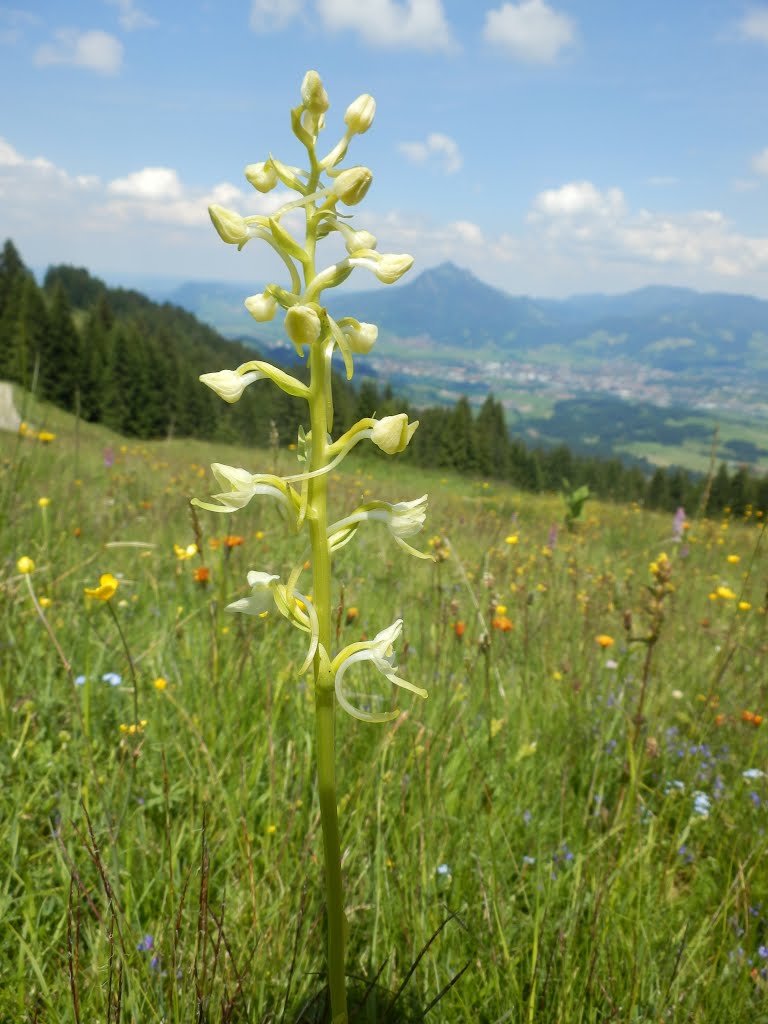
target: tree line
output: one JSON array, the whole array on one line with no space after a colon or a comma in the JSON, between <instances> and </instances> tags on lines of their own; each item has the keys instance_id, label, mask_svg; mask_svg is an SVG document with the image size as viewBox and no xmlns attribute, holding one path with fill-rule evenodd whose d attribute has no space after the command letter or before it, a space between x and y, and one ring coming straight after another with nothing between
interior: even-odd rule
<instances>
[{"instance_id":1,"label":"tree line","mask_svg":"<svg viewBox=\"0 0 768 1024\"><path fill-rule=\"evenodd\" d=\"M177 305L155 303L137 291L110 288L83 269L69 266L50 267L40 286L9 239L0 254L0 377L36 390L37 395L92 422L100 422L126 437L149 438L180 436L268 446L275 430L283 444L295 439L305 416L304 404L269 386L251 388L237 405L227 406L197 380L201 372L235 366L258 356L253 348L225 339ZM768 475L758 478L742 467L732 470L723 462L709 479L675 467L651 472L641 462L575 454L567 445L539 449L509 433L502 404L490 394L475 413L465 397L452 406L413 409L374 379L365 378L357 387L334 373L332 382L335 408L334 430L343 432L361 417L406 411L421 424L402 458L419 465L509 482L529 492L560 490L565 482L588 485L592 494L615 501L636 501L653 508L673 511L681 505L690 511L703 503L714 514L728 507L740 515L750 506L768 512ZM289 371L301 378L304 368L292 366Z\"/></svg>"}]
</instances>

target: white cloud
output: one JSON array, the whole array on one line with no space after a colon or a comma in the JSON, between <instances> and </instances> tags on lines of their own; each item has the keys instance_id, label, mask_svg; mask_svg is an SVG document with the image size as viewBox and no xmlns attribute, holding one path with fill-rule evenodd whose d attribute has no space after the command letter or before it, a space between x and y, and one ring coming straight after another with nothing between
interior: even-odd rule
<instances>
[{"instance_id":1,"label":"white cloud","mask_svg":"<svg viewBox=\"0 0 768 1024\"><path fill-rule=\"evenodd\" d=\"M754 156L752 160L752 167L755 172L762 175L768 175L768 146L759 153Z\"/></svg>"},{"instance_id":2,"label":"white cloud","mask_svg":"<svg viewBox=\"0 0 768 1024\"><path fill-rule=\"evenodd\" d=\"M317 9L327 28L334 30L356 30L366 42L377 47L405 47L431 51L438 50L447 51L456 50L456 44L445 16L441 0L404 0L400 3L390 0L317 0Z\"/></svg>"},{"instance_id":3,"label":"white cloud","mask_svg":"<svg viewBox=\"0 0 768 1024\"><path fill-rule=\"evenodd\" d=\"M115 179L108 184L108 191L115 195L141 199L161 200L166 199L176 199L180 197L182 190L181 182L176 171L170 168L158 167L148 167L122 178Z\"/></svg>"},{"instance_id":4,"label":"white cloud","mask_svg":"<svg viewBox=\"0 0 768 1024\"><path fill-rule=\"evenodd\" d=\"M741 33L744 37L762 42L768 43L768 7L758 7L748 11L740 21L738 26Z\"/></svg>"},{"instance_id":5,"label":"white cloud","mask_svg":"<svg viewBox=\"0 0 768 1024\"><path fill-rule=\"evenodd\" d=\"M158 24L156 20L145 12L135 6L134 0L105 0L111 6L117 7L119 11L119 25L126 31L133 31L138 29L154 27Z\"/></svg>"},{"instance_id":6,"label":"white cloud","mask_svg":"<svg viewBox=\"0 0 768 1024\"><path fill-rule=\"evenodd\" d=\"M532 218L543 215L550 217L577 217L584 215L603 217L621 215L625 206L623 194L619 188L611 188L602 194L590 181L580 181L566 184L556 189L545 190L538 194L534 200Z\"/></svg>"},{"instance_id":7,"label":"white cloud","mask_svg":"<svg viewBox=\"0 0 768 1024\"><path fill-rule=\"evenodd\" d=\"M120 69L123 55L123 47L121 42L113 36L100 30L93 30L82 32L72 29L59 29L54 33L55 41L40 46L35 55L35 63L39 66L44 66L60 64L85 68L103 74L114 74Z\"/></svg>"},{"instance_id":8,"label":"white cloud","mask_svg":"<svg viewBox=\"0 0 768 1024\"><path fill-rule=\"evenodd\" d=\"M228 182L223 182L206 189L185 185L175 169L164 167L146 167L124 177L113 180L106 185L105 203L98 212L134 224L141 221L157 224L172 224L181 227L208 226L208 205L215 204L233 208L245 214L268 214L294 197L281 188L265 195L247 192Z\"/></svg>"},{"instance_id":9,"label":"white cloud","mask_svg":"<svg viewBox=\"0 0 768 1024\"><path fill-rule=\"evenodd\" d=\"M441 161L444 171L449 174L457 172L462 167L463 159L457 143L449 136L439 133L431 133L425 141L400 142L398 148L410 162L421 164L426 162L431 157L436 157Z\"/></svg>"},{"instance_id":10,"label":"white cloud","mask_svg":"<svg viewBox=\"0 0 768 1024\"><path fill-rule=\"evenodd\" d=\"M536 63L553 63L566 47L573 44L576 38L575 24L571 18L556 11L542 0L523 0L519 4L504 3L499 9L487 11L483 34L486 41L502 48L515 58Z\"/></svg>"},{"instance_id":11,"label":"white cloud","mask_svg":"<svg viewBox=\"0 0 768 1024\"><path fill-rule=\"evenodd\" d=\"M252 0L250 18L250 28L257 32L265 32L278 31L284 28L302 12L305 0Z\"/></svg>"},{"instance_id":12,"label":"white cloud","mask_svg":"<svg viewBox=\"0 0 768 1024\"><path fill-rule=\"evenodd\" d=\"M621 189L613 188L602 192L590 182L582 181L539 193L534 200L528 220L543 238L577 259L597 260L605 265L613 261L659 267L690 269L720 277L733 278L768 270L768 238L752 237L737 232L720 211L706 210L667 214L645 210L630 213Z\"/></svg>"}]
</instances>

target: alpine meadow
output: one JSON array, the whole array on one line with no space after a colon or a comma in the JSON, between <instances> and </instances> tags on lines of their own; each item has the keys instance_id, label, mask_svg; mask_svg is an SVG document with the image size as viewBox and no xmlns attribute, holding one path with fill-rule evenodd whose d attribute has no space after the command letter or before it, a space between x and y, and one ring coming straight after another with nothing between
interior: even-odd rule
<instances>
[{"instance_id":1,"label":"alpine meadow","mask_svg":"<svg viewBox=\"0 0 768 1024\"><path fill-rule=\"evenodd\" d=\"M318 73L306 72L285 122L306 153L304 170L280 161L281 138L245 175L256 191L290 197L263 217L210 205L212 226L232 249L269 245L285 278L242 300L256 322L280 323L297 359L279 367L252 347L224 339L180 309L112 288L74 266L52 267L40 286L9 239L0 262L0 718L0 1020L17 1022L383 1024L427 1022L501 1024L768 1024L768 572L768 478L719 461L717 436L704 471L656 470L555 447L534 448L509 434L500 403L416 409L354 366L377 342L377 326L343 314L346 278L370 273L383 293L411 268L410 254L384 252L363 221L371 170L345 161L375 117L373 96L352 97L340 124Z\"/></svg>"}]
</instances>

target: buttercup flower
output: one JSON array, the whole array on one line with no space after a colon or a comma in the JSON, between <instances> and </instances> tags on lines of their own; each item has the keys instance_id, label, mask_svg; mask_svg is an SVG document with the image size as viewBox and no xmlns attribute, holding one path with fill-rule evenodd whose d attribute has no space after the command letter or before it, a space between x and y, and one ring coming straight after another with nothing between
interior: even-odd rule
<instances>
[{"instance_id":1,"label":"buttercup flower","mask_svg":"<svg viewBox=\"0 0 768 1024\"><path fill-rule=\"evenodd\" d=\"M21 556L17 562L17 568L18 572L24 575L27 575L31 573L35 570L35 563L29 556Z\"/></svg>"},{"instance_id":2,"label":"buttercup flower","mask_svg":"<svg viewBox=\"0 0 768 1024\"><path fill-rule=\"evenodd\" d=\"M198 552L197 544L193 543L181 548L181 546L174 543L174 551L177 558L181 561L188 560L194 557Z\"/></svg>"},{"instance_id":3,"label":"buttercup flower","mask_svg":"<svg viewBox=\"0 0 768 1024\"><path fill-rule=\"evenodd\" d=\"M110 601L118 588L119 582L111 573L107 573L100 576L99 585L93 588L84 588L84 593L89 597L105 602Z\"/></svg>"}]
</instances>

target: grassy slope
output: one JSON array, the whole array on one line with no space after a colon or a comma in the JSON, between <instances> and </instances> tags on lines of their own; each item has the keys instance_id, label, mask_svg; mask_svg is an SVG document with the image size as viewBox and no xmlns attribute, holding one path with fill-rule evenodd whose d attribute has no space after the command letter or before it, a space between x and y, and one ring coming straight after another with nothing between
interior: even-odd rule
<instances>
[{"instance_id":1,"label":"grassy slope","mask_svg":"<svg viewBox=\"0 0 768 1024\"><path fill-rule=\"evenodd\" d=\"M424 1007L466 963L467 971L427 1018L433 1021L768 1021L763 946L768 945L765 777L744 778L744 770L768 768L766 732L741 717L764 709L766 689L765 541L758 522L693 522L684 551L670 542L670 521L633 508L588 504L580 530L546 546L563 513L558 500L400 467L394 461L348 461L332 482L340 514L366 495L400 500L431 492L428 538L448 538L452 555L438 564L414 563L372 525L337 556L340 644L373 634L403 614L408 648L397 652L402 674L430 689L428 702L403 695L403 716L389 728L338 718L341 807L350 930L349 970L397 988L415 957L450 912L456 912L420 963L405 992ZM179 562L172 548L195 540L187 497L209 493L208 461L269 469L273 456L182 442L132 445L48 408L26 408L26 419L57 433L51 445L0 433L3 565L0 580L0 864L0 1019L74 1021L73 988L84 1020L106 1019L119 984L122 1020L186 1020L261 1020L295 1006L316 989L323 964L320 843L312 758L312 701L307 678L296 678L305 643L272 613L265 621L226 616L221 607L242 592L250 567L286 574L299 553L272 506L257 501L232 518L201 515L203 558ZM641 740L631 745L647 646L628 642L623 619L631 612L633 636L647 636L648 562L666 547L675 583L650 669ZM82 591L109 570L122 580L112 604L86 604ZM69 677L33 605L27 583L51 603L43 613L73 671ZM131 668L110 610L115 612L135 665L140 733L120 731L135 719ZM751 608L709 594L726 584ZM22 554L38 566L30 578L15 571ZM212 577L207 587L192 580L203 560ZM243 544L210 546L232 531ZM293 469L292 455L281 452L280 471ZM101 678L111 671L123 677L115 687ZM604 649L594 639L602 633L616 641ZM108 444L117 462L103 465Z\"/></svg>"}]
</instances>

